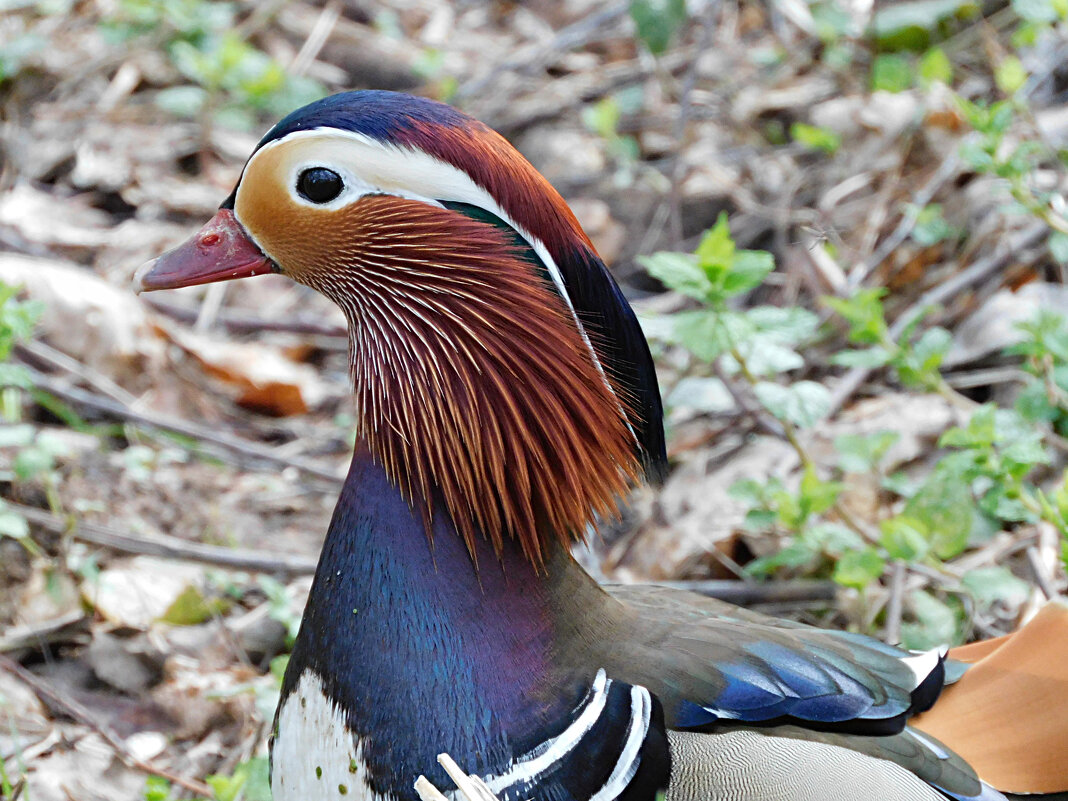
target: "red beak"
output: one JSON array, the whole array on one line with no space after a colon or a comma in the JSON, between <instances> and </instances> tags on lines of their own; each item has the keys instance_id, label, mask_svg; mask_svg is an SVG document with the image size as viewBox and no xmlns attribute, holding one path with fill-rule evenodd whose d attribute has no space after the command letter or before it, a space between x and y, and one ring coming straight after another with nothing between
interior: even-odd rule
<instances>
[{"instance_id":1,"label":"red beak","mask_svg":"<svg viewBox=\"0 0 1068 801\"><path fill-rule=\"evenodd\" d=\"M177 288L254 276L270 272L278 272L277 266L253 243L230 209L222 209L190 239L139 268L133 280L137 292Z\"/></svg>"}]
</instances>

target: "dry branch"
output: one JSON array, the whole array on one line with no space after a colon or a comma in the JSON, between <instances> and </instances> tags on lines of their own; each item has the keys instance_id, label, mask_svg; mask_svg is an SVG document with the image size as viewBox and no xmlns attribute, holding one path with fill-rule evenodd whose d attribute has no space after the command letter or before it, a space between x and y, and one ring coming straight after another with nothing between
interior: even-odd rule
<instances>
[{"instance_id":1,"label":"dry branch","mask_svg":"<svg viewBox=\"0 0 1068 801\"><path fill-rule=\"evenodd\" d=\"M43 510L6 501L5 508L20 514L33 524L57 534L70 536L79 541L127 554L142 555L185 560L237 570L243 570L289 576L309 575L314 573L317 560L292 555L223 547L188 541L165 535L140 537L120 532L112 528L61 517Z\"/></svg>"}]
</instances>

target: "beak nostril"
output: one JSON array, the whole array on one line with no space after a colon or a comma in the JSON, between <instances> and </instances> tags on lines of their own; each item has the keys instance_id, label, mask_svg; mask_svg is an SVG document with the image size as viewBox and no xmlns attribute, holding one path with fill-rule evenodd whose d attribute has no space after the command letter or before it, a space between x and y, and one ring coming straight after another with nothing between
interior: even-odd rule
<instances>
[{"instance_id":1,"label":"beak nostril","mask_svg":"<svg viewBox=\"0 0 1068 801\"><path fill-rule=\"evenodd\" d=\"M203 247L212 247L218 244L221 240L221 236L216 233L209 233L202 237L198 243Z\"/></svg>"}]
</instances>

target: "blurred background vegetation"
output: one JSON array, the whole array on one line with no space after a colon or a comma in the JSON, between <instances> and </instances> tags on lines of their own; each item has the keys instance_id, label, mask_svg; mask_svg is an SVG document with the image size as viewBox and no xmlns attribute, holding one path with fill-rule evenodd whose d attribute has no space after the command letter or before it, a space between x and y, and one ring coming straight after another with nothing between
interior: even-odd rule
<instances>
[{"instance_id":1,"label":"blurred background vegetation","mask_svg":"<svg viewBox=\"0 0 1068 801\"><path fill-rule=\"evenodd\" d=\"M352 442L342 318L321 297L276 277L138 299L127 288L136 265L183 239L215 211L262 132L286 112L331 92L364 87L416 92L456 104L506 134L567 198L640 314L657 356L667 408L672 471L663 489L637 489L620 521L608 522L579 557L601 579L672 581L812 623L852 628L916 649L1010 632L1067 585L1068 291L1068 0L637 0L222 2L203 0L0 0L0 798L54 799L269 798L263 752L278 682Z\"/></svg>"}]
</instances>

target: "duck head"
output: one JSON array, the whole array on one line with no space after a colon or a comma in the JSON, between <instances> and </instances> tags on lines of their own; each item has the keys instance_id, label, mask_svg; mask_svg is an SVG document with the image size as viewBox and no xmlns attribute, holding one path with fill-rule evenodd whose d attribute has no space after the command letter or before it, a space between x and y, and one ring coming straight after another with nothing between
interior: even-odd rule
<instances>
[{"instance_id":1,"label":"duck head","mask_svg":"<svg viewBox=\"0 0 1068 801\"><path fill-rule=\"evenodd\" d=\"M445 104L397 93L369 91L335 95L291 113L266 134L248 160L237 185L213 219L184 244L142 267L137 278L142 290L166 289L277 272L318 290L338 304L348 318L352 375L357 405L357 435L413 505L428 517L439 498L470 549L475 536L486 536L497 548L513 537L531 562L543 563L547 543L581 538L595 515L614 512L616 497L643 472L657 478L665 462L660 400L649 350L631 309L564 200L500 134Z\"/></svg>"}]
</instances>

